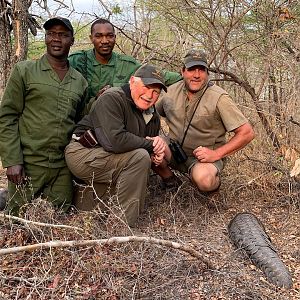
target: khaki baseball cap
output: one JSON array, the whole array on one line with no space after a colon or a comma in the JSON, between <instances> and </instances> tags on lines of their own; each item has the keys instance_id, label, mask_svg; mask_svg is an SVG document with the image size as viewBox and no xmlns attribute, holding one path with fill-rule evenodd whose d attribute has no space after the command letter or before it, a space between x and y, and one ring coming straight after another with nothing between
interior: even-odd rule
<instances>
[{"instance_id":1,"label":"khaki baseball cap","mask_svg":"<svg viewBox=\"0 0 300 300\"><path fill-rule=\"evenodd\" d=\"M166 91L167 91L167 89L165 85L165 81L163 76L160 70L156 67L152 65L148 64L144 64L138 69L136 71L134 75L135 77L139 77L145 85L155 84L159 84L161 85L163 90Z\"/></svg>"},{"instance_id":2,"label":"khaki baseball cap","mask_svg":"<svg viewBox=\"0 0 300 300\"><path fill-rule=\"evenodd\" d=\"M72 35L74 34L74 30L72 25L70 21L66 18L61 17L57 16L49 19L45 22L43 26L45 30L49 30L52 26L57 25L59 24L64 26L71 31Z\"/></svg>"},{"instance_id":3,"label":"khaki baseball cap","mask_svg":"<svg viewBox=\"0 0 300 300\"><path fill-rule=\"evenodd\" d=\"M188 51L186 55L184 56L183 63L187 69L192 67L195 66L203 66L208 69L207 61L207 57L205 52L201 50L197 50L193 49L189 51Z\"/></svg>"}]
</instances>

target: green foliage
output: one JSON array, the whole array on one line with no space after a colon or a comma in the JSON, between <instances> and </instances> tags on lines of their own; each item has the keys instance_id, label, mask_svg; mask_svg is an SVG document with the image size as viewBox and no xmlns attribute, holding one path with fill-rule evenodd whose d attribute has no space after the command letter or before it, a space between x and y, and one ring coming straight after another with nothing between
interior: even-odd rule
<instances>
[{"instance_id":1,"label":"green foliage","mask_svg":"<svg viewBox=\"0 0 300 300\"><path fill-rule=\"evenodd\" d=\"M41 39L33 39L29 41L28 54L27 60L28 59L36 59L41 57L45 52L46 47L44 42L44 38L39 38Z\"/></svg>"},{"instance_id":2,"label":"green foliage","mask_svg":"<svg viewBox=\"0 0 300 300\"><path fill-rule=\"evenodd\" d=\"M91 48L91 43L89 38L90 34L90 28L93 21L94 20L86 19L85 20L77 21L73 21L73 25L75 33L74 36L75 42L71 49L70 48L70 53L80 50L88 49Z\"/></svg>"},{"instance_id":3,"label":"green foliage","mask_svg":"<svg viewBox=\"0 0 300 300\"><path fill-rule=\"evenodd\" d=\"M120 6L117 4L114 6L113 6L111 10L113 14L117 15L122 14L122 10Z\"/></svg>"}]
</instances>

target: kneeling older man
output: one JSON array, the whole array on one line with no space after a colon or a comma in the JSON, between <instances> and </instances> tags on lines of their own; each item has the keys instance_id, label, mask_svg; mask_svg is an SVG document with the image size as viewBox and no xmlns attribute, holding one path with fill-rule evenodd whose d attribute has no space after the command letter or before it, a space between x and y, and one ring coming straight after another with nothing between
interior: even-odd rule
<instances>
[{"instance_id":1,"label":"kneeling older man","mask_svg":"<svg viewBox=\"0 0 300 300\"><path fill-rule=\"evenodd\" d=\"M147 181L151 163L157 167L162 163L165 153L166 144L162 138L158 136L160 127L160 119L154 107L162 89L167 90L162 75L155 66L147 64L140 67L130 79L129 83L121 87L114 87L109 89L98 98L91 110L77 125L71 143L66 147L65 154L67 164L74 175L89 184L110 184L117 187L117 198L123 213L121 218L127 221L129 226L133 226L144 207ZM92 133L95 139L88 137L88 131Z\"/></svg>"}]
</instances>

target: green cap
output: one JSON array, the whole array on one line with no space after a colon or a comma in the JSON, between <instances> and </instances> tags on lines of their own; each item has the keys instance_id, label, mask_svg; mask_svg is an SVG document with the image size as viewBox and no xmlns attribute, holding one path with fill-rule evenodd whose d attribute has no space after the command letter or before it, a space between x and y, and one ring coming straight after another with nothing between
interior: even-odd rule
<instances>
[{"instance_id":1,"label":"green cap","mask_svg":"<svg viewBox=\"0 0 300 300\"><path fill-rule=\"evenodd\" d=\"M134 75L135 77L139 77L145 85L155 84L159 84L161 85L163 90L166 91L167 91L167 89L165 85L165 81L162 74L157 67L154 66L149 64L144 64L138 69L136 71Z\"/></svg>"},{"instance_id":2,"label":"green cap","mask_svg":"<svg viewBox=\"0 0 300 300\"><path fill-rule=\"evenodd\" d=\"M43 26L45 30L49 30L52 26L57 25L62 25L67 28L67 29L71 31L72 35L74 34L74 30L72 25L70 21L66 18L61 17L57 16L49 19L45 22Z\"/></svg>"},{"instance_id":3,"label":"green cap","mask_svg":"<svg viewBox=\"0 0 300 300\"><path fill-rule=\"evenodd\" d=\"M189 51L188 51L186 55L184 57L183 62L185 66L187 69L192 67L195 66L203 66L208 69L207 61L207 57L205 52L201 50L197 50L193 49Z\"/></svg>"}]
</instances>

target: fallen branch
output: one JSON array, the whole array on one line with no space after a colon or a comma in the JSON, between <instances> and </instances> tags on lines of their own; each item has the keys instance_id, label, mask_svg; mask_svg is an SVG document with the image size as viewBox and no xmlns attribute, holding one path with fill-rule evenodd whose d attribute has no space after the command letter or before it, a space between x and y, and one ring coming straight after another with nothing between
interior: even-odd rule
<instances>
[{"instance_id":1,"label":"fallen branch","mask_svg":"<svg viewBox=\"0 0 300 300\"><path fill-rule=\"evenodd\" d=\"M197 251L186 245L179 243L161 239L151 237L133 236L128 236L126 237L112 237L107 239L93 240L84 240L62 241L53 241L24 246L15 247L2 249L0 251L0 256L3 255L22 252L25 251L31 251L39 249L58 248L72 247L91 246L111 244L120 244L130 242L144 242L152 244L156 244L168 247L177 249L184 252L188 253L192 256L197 258L207 265L208 268L213 269L217 269L210 262Z\"/></svg>"},{"instance_id":2,"label":"fallen branch","mask_svg":"<svg viewBox=\"0 0 300 300\"><path fill-rule=\"evenodd\" d=\"M76 230L83 231L83 229L82 228L66 225L57 224L53 224L38 222L28 220L14 216L1 213L0 214L0 218L5 219L14 220L23 223L27 225L34 225L43 227L60 228Z\"/></svg>"}]
</instances>

